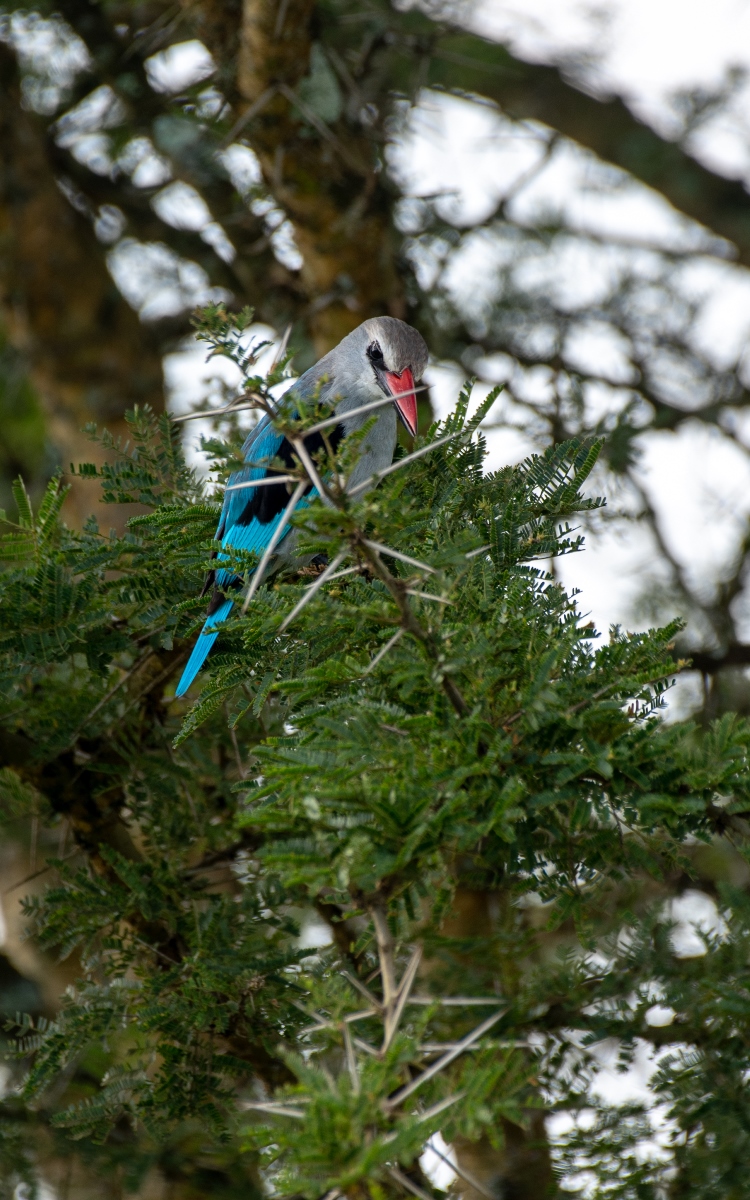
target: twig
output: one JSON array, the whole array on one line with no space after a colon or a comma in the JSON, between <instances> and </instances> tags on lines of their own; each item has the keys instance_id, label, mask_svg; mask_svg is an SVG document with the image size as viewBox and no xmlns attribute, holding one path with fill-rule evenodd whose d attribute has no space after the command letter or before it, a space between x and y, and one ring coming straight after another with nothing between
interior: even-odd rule
<instances>
[{"instance_id":1,"label":"twig","mask_svg":"<svg viewBox=\"0 0 750 1200\"><path fill-rule=\"evenodd\" d=\"M246 125L264 108L277 92L277 88L273 86L266 89L237 120L219 146L220 151L231 144Z\"/></svg>"},{"instance_id":2,"label":"twig","mask_svg":"<svg viewBox=\"0 0 750 1200\"><path fill-rule=\"evenodd\" d=\"M414 1183L399 1169L395 1167L389 1167L387 1170L392 1179L404 1189L416 1196L420 1200L435 1200L435 1196L427 1192Z\"/></svg>"},{"instance_id":3,"label":"twig","mask_svg":"<svg viewBox=\"0 0 750 1200\"><path fill-rule=\"evenodd\" d=\"M286 530L288 521L307 486L307 480L302 480L298 485L280 519L268 544L265 549L260 562L256 568L241 610L243 616L246 612L249 604L259 587L266 567L276 547Z\"/></svg>"},{"instance_id":4,"label":"twig","mask_svg":"<svg viewBox=\"0 0 750 1200\"><path fill-rule=\"evenodd\" d=\"M423 592L414 589L408 588L406 590L406 594L428 600L447 605L453 605L454 602L446 598Z\"/></svg>"},{"instance_id":5,"label":"twig","mask_svg":"<svg viewBox=\"0 0 750 1200\"><path fill-rule=\"evenodd\" d=\"M393 397L389 396L385 396L378 400L345 412L335 413L332 417L327 418L305 430L303 435L306 437L330 427L339 424L342 420L371 411L373 411L393 402Z\"/></svg>"},{"instance_id":6,"label":"twig","mask_svg":"<svg viewBox=\"0 0 750 1200\"><path fill-rule=\"evenodd\" d=\"M293 1117L299 1119L304 1119L305 1115L303 1110L297 1109L279 1104L254 1102L246 1102L243 1103L245 1108L269 1113L273 1115L286 1116Z\"/></svg>"},{"instance_id":7,"label":"twig","mask_svg":"<svg viewBox=\"0 0 750 1200\"><path fill-rule=\"evenodd\" d=\"M381 649L373 659L363 673L363 676L369 674L375 667L385 656L394 645L398 642L405 632L403 627L397 630L396 632Z\"/></svg>"},{"instance_id":8,"label":"twig","mask_svg":"<svg viewBox=\"0 0 750 1200\"><path fill-rule=\"evenodd\" d=\"M326 582L331 582L334 580L339 579L354 573L361 573L362 569L360 565L356 565L337 572L327 578ZM311 588L316 586L316 580L313 583L306 585L306 588Z\"/></svg>"},{"instance_id":9,"label":"twig","mask_svg":"<svg viewBox=\"0 0 750 1200\"><path fill-rule=\"evenodd\" d=\"M462 429L433 442L406 456L382 471L376 473L349 491L347 495L351 497L368 488L382 479L451 440L463 433Z\"/></svg>"},{"instance_id":10,"label":"twig","mask_svg":"<svg viewBox=\"0 0 750 1200\"><path fill-rule=\"evenodd\" d=\"M282 475L230 485L225 487L225 493L242 489L268 486L281 483L295 483L299 482L298 476L288 475Z\"/></svg>"},{"instance_id":11,"label":"twig","mask_svg":"<svg viewBox=\"0 0 750 1200\"><path fill-rule=\"evenodd\" d=\"M358 542L361 554L370 562L373 572L387 587L401 614L401 624L405 631L409 632L419 640L439 670L439 657L433 638L422 627L409 604L404 583L390 573L380 557L378 551L371 548L359 533ZM444 671L440 671L441 684L457 715L463 719L469 711L469 706L461 693L452 680Z\"/></svg>"},{"instance_id":12,"label":"twig","mask_svg":"<svg viewBox=\"0 0 750 1200\"><path fill-rule=\"evenodd\" d=\"M277 348L274 357L270 370L272 371L281 360L286 352L293 326L290 322L286 328Z\"/></svg>"},{"instance_id":13,"label":"twig","mask_svg":"<svg viewBox=\"0 0 750 1200\"><path fill-rule=\"evenodd\" d=\"M418 1120L419 1124L425 1122L431 1119L464 1097L465 1091L460 1091L438 1102L420 1114Z\"/></svg>"},{"instance_id":14,"label":"twig","mask_svg":"<svg viewBox=\"0 0 750 1200\"><path fill-rule=\"evenodd\" d=\"M371 1056L378 1057L379 1053L377 1049L369 1043L356 1035L353 1039L353 1043L359 1048Z\"/></svg>"},{"instance_id":15,"label":"twig","mask_svg":"<svg viewBox=\"0 0 750 1200\"><path fill-rule=\"evenodd\" d=\"M485 1020L451 1050L430 1066L418 1077L402 1088L393 1096L385 1101L385 1107L390 1110L402 1102L426 1082L443 1070L493 1026L509 1010L505 1008L500 1010Z\"/></svg>"},{"instance_id":16,"label":"twig","mask_svg":"<svg viewBox=\"0 0 750 1200\"><path fill-rule=\"evenodd\" d=\"M379 1014L382 1013L383 1006L364 984L355 976L342 969L341 973L347 981L359 991L365 998L371 1006L374 1012Z\"/></svg>"},{"instance_id":17,"label":"twig","mask_svg":"<svg viewBox=\"0 0 750 1200\"><path fill-rule=\"evenodd\" d=\"M170 6L145 27L135 32L129 46L124 49L122 55L122 61L126 62L136 54L145 58L149 50L152 50L162 42L166 34L178 24L182 15L179 4Z\"/></svg>"},{"instance_id":18,"label":"twig","mask_svg":"<svg viewBox=\"0 0 750 1200\"><path fill-rule=\"evenodd\" d=\"M79 725L72 736L68 744L69 749L77 740L79 735L87 725L109 701L126 681L142 666L154 656L154 652L150 648L132 667L123 673L118 681L93 708Z\"/></svg>"},{"instance_id":19,"label":"twig","mask_svg":"<svg viewBox=\"0 0 750 1200\"><path fill-rule=\"evenodd\" d=\"M136 935L131 929L129 936L137 943L147 950L164 960L172 969L175 965L176 960L165 953L157 947Z\"/></svg>"},{"instance_id":20,"label":"twig","mask_svg":"<svg viewBox=\"0 0 750 1200\"><path fill-rule=\"evenodd\" d=\"M446 1109L465 1097L465 1091L460 1091L453 1094L444 1100L439 1102L423 1112L418 1114L413 1114L416 1118L416 1124L425 1123ZM395 1141L398 1135L397 1131L393 1131L381 1137L381 1144L385 1145Z\"/></svg>"},{"instance_id":21,"label":"twig","mask_svg":"<svg viewBox=\"0 0 750 1200\"><path fill-rule=\"evenodd\" d=\"M396 396L386 396L381 399L346 411L342 411L305 430L305 437L337 424L342 421L377 409L395 401ZM429 389L425 386L420 386L398 394L398 398L423 392Z\"/></svg>"},{"instance_id":22,"label":"twig","mask_svg":"<svg viewBox=\"0 0 750 1200\"><path fill-rule=\"evenodd\" d=\"M314 1012L310 1013L300 1004L293 1002L306 1016L314 1018L317 1024L304 1028L299 1032L301 1036L328 1029L338 1028L340 1023L332 1020L326 1020ZM377 1010L373 1008L345 1015L342 1020L348 1024L374 1016L379 1016L381 1011L380 1005Z\"/></svg>"},{"instance_id":23,"label":"twig","mask_svg":"<svg viewBox=\"0 0 750 1200\"><path fill-rule=\"evenodd\" d=\"M49 871L55 868L49 863L44 866L27 875L23 878L4 890L3 895L8 895L18 888ZM77 846L63 858L60 855L60 861L66 861L76 855L80 852L80 848Z\"/></svg>"},{"instance_id":24,"label":"twig","mask_svg":"<svg viewBox=\"0 0 750 1200\"><path fill-rule=\"evenodd\" d=\"M402 978L401 984L397 986L395 972L395 947L388 923L385 908L374 905L370 912L375 931L383 990L383 1013L384 1035L381 1053L385 1053L391 1044L397 1031L404 1006L416 976L422 953L421 947L416 947Z\"/></svg>"},{"instance_id":25,"label":"twig","mask_svg":"<svg viewBox=\"0 0 750 1200\"><path fill-rule=\"evenodd\" d=\"M228 706L229 705L225 704L225 713L235 756L238 772L241 779L245 779L245 768L242 762L235 726L230 722Z\"/></svg>"},{"instance_id":26,"label":"twig","mask_svg":"<svg viewBox=\"0 0 750 1200\"><path fill-rule=\"evenodd\" d=\"M289 0L281 0L277 14L277 16L274 28L274 39L277 39L280 35L282 31L288 9ZM328 1198L324 1198L324 1200L328 1200Z\"/></svg>"},{"instance_id":27,"label":"twig","mask_svg":"<svg viewBox=\"0 0 750 1200\"><path fill-rule=\"evenodd\" d=\"M272 465L274 458L272 455L266 455L259 459L248 459L244 461L244 467L240 469L248 468L259 469L280 474L284 474L289 472L289 467L276 467ZM294 480L298 479L297 475Z\"/></svg>"},{"instance_id":28,"label":"twig","mask_svg":"<svg viewBox=\"0 0 750 1200\"><path fill-rule=\"evenodd\" d=\"M429 573L436 573L436 569L399 551L393 549L378 542L362 539L362 543L381 553L394 558Z\"/></svg>"},{"instance_id":29,"label":"twig","mask_svg":"<svg viewBox=\"0 0 750 1200\"><path fill-rule=\"evenodd\" d=\"M236 412L260 408L269 413L269 407L265 401L259 397L250 402L242 404L238 403L233 403L221 409L213 409L175 416L170 418L173 423L181 423L192 420L201 418L218 416Z\"/></svg>"},{"instance_id":30,"label":"twig","mask_svg":"<svg viewBox=\"0 0 750 1200\"><path fill-rule=\"evenodd\" d=\"M146 686L132 699L123 712L120 717L121 720L151 691L155 689L171 675L187 658L187 651L179 654L174 661L169 664L153 679L147 682Z\"/></svg>"},{"instance_id":31,"label":"twig","mask_svg":"<svg viewBox=\"0 0 750 1200\"><path fill-rule=\"evenodd\" d=\"M278 630L279 634L283 633L321 587L330 579L346 556L350 552L347 547L334 558L325 571L321 573L315 581L306 588L302 597L280 625Z\"/></svg>"},{"instance_id":32,"label":"twig","mask_svg":"<svg viewBox=\"0 0 750 1200\"><path fill-rule=\"evenodd\" d=\"M321 500L329 505L331 501L326 488L322 482L301 437L293 437L288 440L290 440L310 480L316 489Z\"/></svg>"},{"instance_id":33,"label":"twig","mask_svg":"<svg viewBox=\"0 0 750 1200\"><path fill-rule=\"evenodd\" d=\"M428 1109L418 1114L417 1119L417 1123L423 1123L430 1120L441 1112L448 1108L464 1097L466 1091L459 1091L432 1106ZM395 1140L398 1135L396 1131L392 1131L382 1137L382 1144L387 1144Z\"/></svg>"},{"instance_id":34,"label":"twig","mask_svg":"<svg viewBox=\"0 0 750 1200\"><path fill-rule=\"evenodd\" d=\"M489 1200L497 1200L496 1194L491 1191L474 1176L463 1168L457 1163L452 1161L437 1148L430 1139L427 1143L427 1147L439 1158L453 1169L453 1171L474 1189Z\"/></svg>"},{"instance_id":35,"label":"twig","mask_svg":"<svg viewBox=\"0 0 750 1200\"><path fill-rule=\"evenodd\" d=\"M363 175L363 166L349 152L340 140L329 128L322 119L305 104L287 84L278 84L278 89L289 101L316 130L319 134L333 145L347 164L358 174Z\"/></svg>"},{"instance_id":36,"label":"twig","mask_svg":"<svg viewBox=\"0 0 750 1200\"><path fill-rule=\"evenodd\" d=\"M432 1043L426 1042L421 1044L419 1048L420 1052L427 1054L441 1053L457 1047L460 1044L456 1042L438 1043L439 1042ZM493 1039L485 1043L489 1046L501 1049L510 1049L529 1048L530 1044L527 1040L497 1040ZM468 1048L472 1050L479 1048L475 1045Z\"/></svg>"},{"instance_id":37,"label":"twig","mask_svg":"<svg viewBox=\"0 0 750 1200\"><path fill-rule=\"evenodd\" d=\"M291 999L291 1004L307 1017L312 1019L318 1024L302 1032L311 1032L315 1028L327 1028L331 1026L332 1022L324 1018L315 1010L310 1009L300 1001L295 999Z\"/></svg>"},{"instance_id":38,"label":"twig","mask_svg":"<svg viewBox=\"0 0 750 1200\"><path fill-rule=\"evenodd\" d=\"M182 874L189 876L223 863L232 860L239 850L241 850L247 843L241 839L229 845L208 855L194 866L184 869Z\"/></svg>"},{"instance_id":39,"label":"twig","mask_svg":"<svg viewBox=\"0 0 750 1200\"><path fill-rule=\"evenodd\" d=\"M471 559L489 551L491 548L490 543L465 554L465 559Z\"/></svg>"},{"instance_id":40,"label":"twig","mask_svg":"<svg viewBox=\"0 0 750 1200\"><path fill-rule=\"evenodd\" d=\"M378 952L383 993L383 1007L385 1011L387 1023L389 1011L394 1004L397 996L397 987L395 975L394 944L387 918L386 910L380 906L372 906L370 914L374 927Z\"/></svg>"},{"instance_id":41,"label":"twig","mask_svg":"<svg viewBox=\"0 0 750 1200\"><path fill-rule=\"evenodd\" d=\"M385 1033L383 1045L383 1052L388 1049L397 1031L406 1001L415 979L422 955L422 947L417 945L402 978L396 998L391 1012L386 1011L385 1018Z\"/></svg>"},{"instance_id":42,"label":"twig","mask_svg":"<svg viewBox=\"0 0 750 1200\"><path fill-rule=\"evenodd\" d=\"M423 1005L462 1006L483 1006L496 1005L500 999L496 996L483 998L481 997L445 997L411 996L408 1002L411 1004Z\"/></svg>"},{"instance_id":43,"label":"twig","mask_svg":"<svg viewBox=\"0 0 750 1200\"><path fill-rule=\"evenodd\" d=\"M354 1094L358 1095L360 1091L360 1081L350 1033L347 1023L344 1021L342 1024L342 1031L344 1043L347 1065L351 1081Z\"/></svg>"}]
</instances>

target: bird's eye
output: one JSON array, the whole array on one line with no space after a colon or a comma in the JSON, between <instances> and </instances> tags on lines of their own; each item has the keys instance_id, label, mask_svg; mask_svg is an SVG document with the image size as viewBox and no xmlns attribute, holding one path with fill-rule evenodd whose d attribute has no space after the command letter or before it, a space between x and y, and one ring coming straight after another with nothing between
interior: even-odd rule
<instances>
[{"instance_id":1,"label":"bird's eye","mask_svg":"<svg viewBox=\"0 0 750 1200\"><path fill-rule=\"evenodd\" d=\"M367 354L373 365L380 367L384 367L384 356L381 348L378 342L374 341L367 347Z\"/></svg>"}]
</instances>

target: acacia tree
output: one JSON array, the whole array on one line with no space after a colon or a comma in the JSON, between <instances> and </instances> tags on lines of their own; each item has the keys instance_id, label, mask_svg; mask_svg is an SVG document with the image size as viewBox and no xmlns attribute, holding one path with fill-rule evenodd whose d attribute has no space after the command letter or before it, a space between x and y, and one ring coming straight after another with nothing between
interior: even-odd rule
<instances>
[{"instance_id":1,"label":"acacia tree","mask_svg":"<svg viewBox=\"0 0 750 1200\"><path fill-rule=\"evenodd\" d=\"M20 1085L2 1104L3 1191L43 1175L72 1195L96 1178L102 1194L131 1194L167 1179L174 1195L440 1196L420 1162L428 1146L452 1145L461 1195L537 1199L564 1189L627 1197L747 1195L748 923L744 888L750 728L731 714L707 728L663 723L657 714L675 666L672 649L678 626L601 640L543 564L583 547L571 520L602 504L582 492L601 446L572 440L514 467L486 474L480 423L495 395L468 421L468 395L366 494L348 495L341 486L356 454L356 436L310 460L302 437L334 422L325 406L311 403L296 416L270 399L284 366L260 379L238 323L214 307L203 315L202 337L245 369L244 386L300 450L293 474L324 497L295 517L304 550L329 558L316 578L291 568L266 580L226 624L192 707L172 694L202 612L201 573L210 563L218 505L183 464L177 427L143 409L130 416L130 449L102 440L113 461L79 470L101 481L105 502L146 506L121 535L90 520L79 533L59 521L65 489L56 477L36 512L17 483L18 515L1 543L3 815L12 824L32 816L49 886L26 901L27 918L44 948L73 958L77 979L56 1013L11 1018ZM645 1046L657 1051L656 1117L644 1106L607 1107L593 1087L602 1039L616 1039L625 1065ZM672 944L668 898L693 881L716 896L722 918L689 955ZM330 932L312 951L298 935L313 914ZM212 443L217 467L231 465L237 445ZM236 555L238 573L258 567L255 555Z\"/></svg>"},{"instance_id":2,"label":"acacia tree","mask_svg":"<svg viewBox=\"0 0 750 1200\"><path fill-rule=\"evenodd\" d=\"M678 96L672 115L673 142L640 121L620 99L601 95L587 63L533 64L469 30L472 8L460 5L394 9L384 0L352 5L349 0L179 4L67 0L55 6L13 3L4 10L0 64L0 302L5 350L0 361L0 407L7 444L0 452L3 488L21 468L36 498L53 464L83 457L80 430L87 420L105 421L120 435L122 414L136 402L162 408L160 357L186 334L195 291L218 289L238 308L252 302L260 318L281 331L291 321L302 367L365 317L389 311L419 326L435 354L493 378L492 356L502 355L509 386L493 418L547 444L606 432L607 491L626 498L618 507L650 528L668 600L690 621L683 643L704 676L707 715L747 707L745 671L750 655L738 614L743 604L747 545L740 529L733 562L709 586L692 578L661 527L658 506L636 471L640 452L652 431L680 433L697 421L744 454L743 423L748 394L741 352L721 363L700 343L700 308L682 276L695 257L746 264L750 253L747 194L741 181L722 178L690 157L696 136L730 107L742 80L733 75L715 92ZM525 188L511 181L480 223L466 230L438 196L404 204L403 183L389 167L389 153L419 99L429 94L473 97L539 140L539 156L528 185L574 146L597 155L584 174L604 191L640 180L696 223L665 246L583 227L555 202L536 212L518 209ZM129 296L147 319L138 320L107 268L127 256L173 284L169 311L151 312L138 288ZM153 69L159 55L196 37L212 53L213 77L174 89ZM450 286L452 266L478 237L486 248L485 305L458 304ZM553 281L567 255L594 255L602 286L594 302L560 295ZM611 335L625 361L614 378L599 363L583 363L572 347L591 329ZM205 215L188 219L164 194L179 187ZM88 501L76 485L66 501L68 516L82 523ZM530 398L523 381L542 372L549 383L545 399Z\"/></svg>"}]
</instances>

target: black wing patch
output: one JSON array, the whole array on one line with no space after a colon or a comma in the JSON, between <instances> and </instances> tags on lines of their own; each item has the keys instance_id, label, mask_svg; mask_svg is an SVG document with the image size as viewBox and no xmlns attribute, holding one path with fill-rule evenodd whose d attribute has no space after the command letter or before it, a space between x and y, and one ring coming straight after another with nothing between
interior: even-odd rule
<instances>
[{"instance_id":1,"label":"black wing patch","mask_svg":"<svg viewBox=\"0 0 750 1200\"><path fill-rule=\"evenodd\" d=\"M240 525L249 525L255 518L262 524L268 524L287 507L290 496L288 485L282 483L256 488L237 522ZM284 438L276 455L288 470L298 465L293 448L288 439ZM320 433L316 433L304 438L304 444L312 458L326 446ZM339 424L332 429L328 435L328 442L335 454L344 435L343 425ZM306 490L311 490L312 484Z\"/></svg>"}]
</instances>

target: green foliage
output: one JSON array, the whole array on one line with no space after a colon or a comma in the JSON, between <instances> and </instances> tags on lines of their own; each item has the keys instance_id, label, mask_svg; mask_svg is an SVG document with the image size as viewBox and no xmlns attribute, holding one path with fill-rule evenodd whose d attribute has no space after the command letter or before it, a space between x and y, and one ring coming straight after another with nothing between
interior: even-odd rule
<instances>
[{"instance_id":1,"label":"green foliage","mask_svg":"<svg viewBox=\"0 0 750 1200\"><path fill-rule=\"evenodd\" d=\"M2 434L0 441L0 506L9 504L11 500L11 481L22 471L35 494L44 483L45 473L53 468L54 456L48 443L44 413L21 356L8 342L4 330L0 326L0 427Z\"/></svg>"},{"instance_id":2,"label":"green foliage","mask_svg":"<svg viewBox=\"0 0 750 1200\"><path fill-rule=\"evenodd\" d=\"M601 640L548 570L549 558L581 551L575 516L600 504L582 493L601 446L575 440L496 473L486 473L479 423L495 395L470 419L468 391L445 423L431 427L416 456L367 493L351 497L338 485L354 459L353 440L316 463L329 492L295 517L302 553L324 553L354 569L322 583L289 567L260 587L248 610L227 620L192 709L172 695L204 605L197 593L212 550L217 508L185 467L175 430L146 411L132 415L132 438L98 474L108 503L138 501L151 510L105 536L93 520L79 534L60 523L61 483L55 478L36 512L18 484L18 515L2 542L7 567L0 576L2 792L7 817L32 812L73 838L73 851L48 858L47 886L25 901L30 925L44 950L80 959L80 980L51 1022L19 1017L12 1030L26 1071L22 1093L63 1137L116 1161L114 1130L127 1129L144 1156L197 1128L251 1191L273 1184L279 1194L402 1194L405 1179L430 1192L417 1160L437 1130L449 1142L484 1141L502 1155L511 1129L523 1140L541 1108L559 1120L552 1155L560 1172L589 1171L597 1196L655 1197L675 1171L690 1197L745 1196L749 925L746 893L722 884L722 922L698 960L674 952L666 904L675 880L701 881L700 853L730 833L741 864L750 794L747 724L727 717L707 732L661 720L664 691L676 670L670 647L678 626ZM652 1084L667 1119L660 1157L639 1154L651 1118L636 1104L614 1117L596 1095L597 1050L615 1038L624 1066L647 1043L660 1055ZM242 365L246 389L267 403L269 382L249 376L256 354L241 342L249 313L235 323L215 307L204 314L201 336ZM315 912L328 923L333 941L313 951L299 939ZM317 403L291 427L284 411L275 420L293 433L321 416ZM467 897L483 897L482 919L460 920ZM675 1012L669 1026L648 1024L656 1001ZM26 1142L11 1139L21 1180Z\"/></svg>"}]
</instances>

